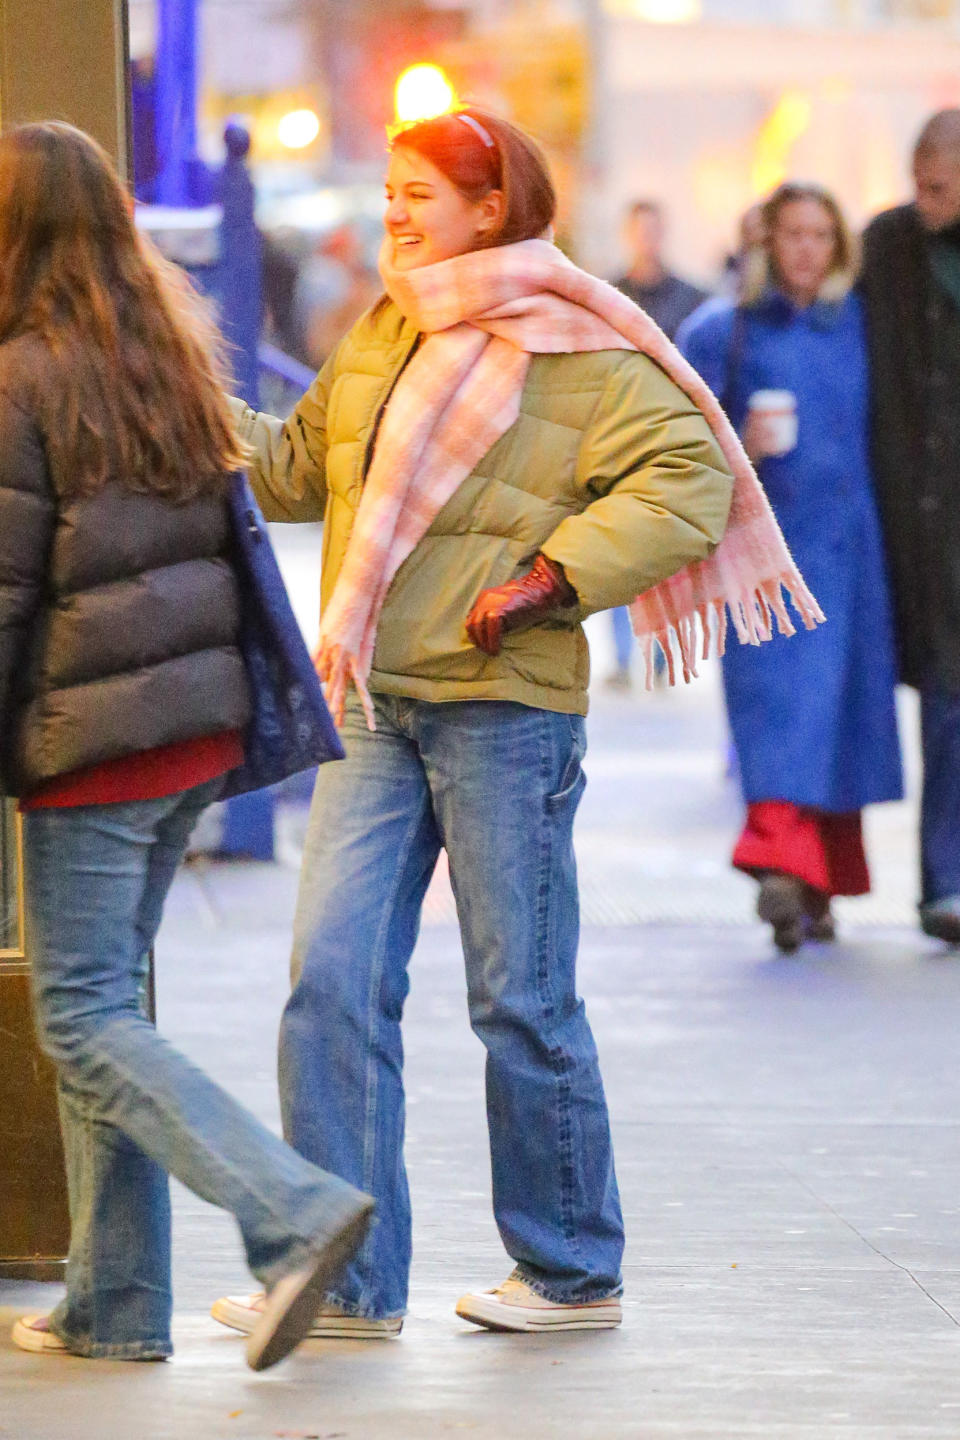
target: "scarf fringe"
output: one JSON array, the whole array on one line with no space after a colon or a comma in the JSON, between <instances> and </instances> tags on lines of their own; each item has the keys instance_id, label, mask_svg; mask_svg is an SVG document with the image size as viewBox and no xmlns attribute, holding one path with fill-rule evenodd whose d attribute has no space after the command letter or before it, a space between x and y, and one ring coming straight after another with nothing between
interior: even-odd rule
<instances>
[{"instance_id":1,"label":"scarf fringe","mask_svg":"<svg viewBox=\"0 0 960 1440\"><path fill-rule=\"evenodd\" d=\"M724 657L730 618L740 643L757 646L772 639L777 630L783 636L796 635L796 627L787 609L784 595L786 591L805 628L811 630L825 620L822 610L794 567L789 572L774 579L763 581L752 590L744 590L697 605L696 609L667 618L665 605L662 609L662 624L651 630L647 617L631 610L631 617L639 643L645 671L645 689L654 689L656 672L656 646L662 651L667 667L668 685L675 686L680 673L685 684L698 676L697 661ZM641 596L636 605L643 605Z\"/></svg>"},{"instance_id":2,"label":"scarf fringe","mask_svg":"<svg viewBox=\"0 0 960 1440\"><path fill-rule=\"evenodd\" d=\"M347 685L352 681L362 705L369 732L376 732L375 709L358 656L337 643L322 642L314 657L314 664L324 688L326 702L338 729L342 728L344 721Z\"/></svg>"}]
</instances>

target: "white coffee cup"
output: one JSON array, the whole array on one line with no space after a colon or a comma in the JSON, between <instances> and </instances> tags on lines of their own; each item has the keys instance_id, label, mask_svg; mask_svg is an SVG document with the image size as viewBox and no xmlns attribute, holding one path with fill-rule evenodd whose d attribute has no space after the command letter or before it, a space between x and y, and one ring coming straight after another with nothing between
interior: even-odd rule
<instances>
[{"instance_id":1,"label":"white coffee cup","mask_svg":"<svg viewBox=\"0 0 960 1440\"><path fill-rule=\"evenodd\" d=\"M767 389L754 392L747 401L749 411L763 419L774 448L769 453L778 456L786 455L796 447L798 436L798 425L795 396L791 391Z\"/></svg>"}]
</instances>

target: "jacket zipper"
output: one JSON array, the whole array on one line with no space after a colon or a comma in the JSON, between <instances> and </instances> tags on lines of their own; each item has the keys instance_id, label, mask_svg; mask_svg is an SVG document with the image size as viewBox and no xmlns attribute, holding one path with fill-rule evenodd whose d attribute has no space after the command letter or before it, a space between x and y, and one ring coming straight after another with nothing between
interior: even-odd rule
<instances>
[{"instance_id":1,"label":"jacket zipper","mask_svg":"<svg viewBox=\"0 0 960 1440\"><path fill-rule=\"evenodd\" d=\"M422 340L422 334L418 333L399 367L375 416L365 449L360 479L362 487L366 480L372 460L374 449L385 410L404 371L412 359Z\"/></svg>"}]
</instances>

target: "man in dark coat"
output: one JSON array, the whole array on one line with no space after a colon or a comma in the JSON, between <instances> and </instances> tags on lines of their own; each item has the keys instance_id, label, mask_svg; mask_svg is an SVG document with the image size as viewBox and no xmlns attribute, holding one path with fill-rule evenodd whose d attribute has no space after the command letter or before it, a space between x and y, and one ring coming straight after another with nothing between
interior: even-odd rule
<instances>
[{"instance_id":1,"label":"man in dark coat","mask_svg":"<svg viewBox=\"0 0 960 1440\"><path fill-rule=\"evenodd\" d=\"M872 376L873 460L895 602L901 678L920 692L924 773L921 819L921 923L927 934L960 945L960 108L936 113L923 128L914 153L915 199L876 217L865 231L863 285L868 315Z\"/></svg>"}]
</instances>

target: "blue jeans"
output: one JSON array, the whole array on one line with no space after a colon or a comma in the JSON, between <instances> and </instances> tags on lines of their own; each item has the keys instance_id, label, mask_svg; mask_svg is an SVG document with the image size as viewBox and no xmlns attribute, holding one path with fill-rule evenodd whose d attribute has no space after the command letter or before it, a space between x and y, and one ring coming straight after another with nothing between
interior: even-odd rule
<instances>
[{"instance_id":1,"label":"blue jeans","mask_svg":"<svg viewBox=\"0 0 960 1440\"><path fill-rule=\"evenodd\" d=\"M621 670L629 670L634 646L634 637L628 607L615 607L610 612L617 667Z\"/></svg>"},{"instance_id":2,"label":"blue jeans","mask_svg":"<svg viewBox=\"0 0 960 1440\"><path fill-rule=\"evenodd\" d=\"M635 639L628 607L622 606L610 610L617 669L629 672ZM654 675L659 678L665 674L667 668L664 654L659 644L655 643L653 653Z\"/></svg>"},{"instance_id":3,"label":"blue jeans","mask_svg":"<svg viewBox=\"0 0 960 1440\"><path fill-rule=\"evenodd\" d=\"M377 695L377 733L368 732L356 704L349 705L343 735L348 758L319 771L310 819L295 926L294 985L281 1025L280 1082L286 1136L302 1154L375 1194L380 1222L330 1298L352 1313L380 1317L402 1314L407 1302L411 1217L403 1155L404 1105L400 1024L424 895L442 846L446 848L464 947L470 1024L487 1049L486 1088L495 1216L506 1248L535 1290L558 1302L598 1299L619 1291L623 1233L607 1113L595 1046L574 979L580 917L571 827L585 780L583 719L499 701L434 703Z\"/></svg>"},{"instance_id":4,"label":"blue jeans","mask_svg":"<svg viewBox=\"0 0 960 1440\"><path fill-rule=\"evenodd\" d=\"M921 864L921 903L929 903L960 895L960 695L951 693L934 684L929 684L920 690L923 773L920 834Z\"/></svg>"},{"instance_id":5,"label":"blue jeans","mask_svg":"<svg viewBox=\"0 0 960 1440\"><path fill-rule=\"evenodd\" d=\"M164 900L200 811L220 792L219 779L163 799L33 811L25 815L25 887L37 1025L42 1044L57 1065L71 1217L66 1297L51 1317L52 1328L75 1354L122 1359L161 1358L171 1353L170 1213L167 1171L205 1199L232 1212L238 1221L251 1271L267 1286L303 1263L355 1207L357 1193L347 1184L316 1169L265 1128L156 1033L143 1011L147 956L159 926Z\"/></svg>"}]
</instances>

